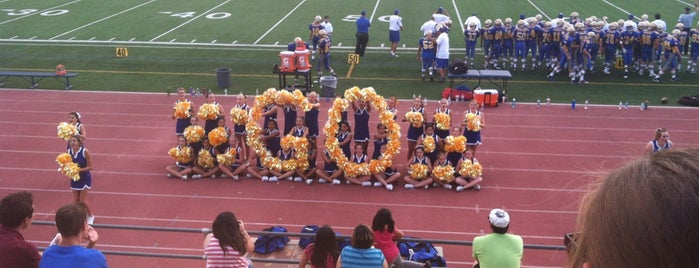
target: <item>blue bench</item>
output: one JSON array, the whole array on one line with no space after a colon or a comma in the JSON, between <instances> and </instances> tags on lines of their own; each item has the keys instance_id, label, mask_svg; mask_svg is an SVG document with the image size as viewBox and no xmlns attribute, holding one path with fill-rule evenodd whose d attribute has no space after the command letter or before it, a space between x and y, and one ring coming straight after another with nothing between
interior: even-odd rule
<instances>
[{"instance_id":1,"label":"blue bench","mask_svg":"<svg viewBox=\"0 0 699 268\"><path fill-rule=\"evenodd\" d=\"M454 79L461 79L462 81L456 85L463 84L471 79L478 79L478 86L480 86L483 79L487 80L500 89L500 90L505 91L507 90L507 80L511 79L512 77L511 73L506 70L468 70L468 72L464 74L455 74L449 73L447 77L450 79L450 88L454 88ZM501 83L497 83L499 79Z\"/></svg>"},{"instance_id":2,"label":"blue bench","mask_svg":"<svg viewBox=\"0 0 699 268\"><path fill-rule=\"evenodd\" d=\"M0 86L4 85L4 82L10 77L20 77L26 81L30 83L30 88L34 88L38 87L38 82L45 78L49 77L53 77L64 85L66 89L71 89L73 85L71 84L70 79L78 76L78 73L67 73L63 75L58 75L54 72L43 72L21 71L10 71L0 70ZM61 80L65 77L65 81Z\"/></svg>"}]
</instances>

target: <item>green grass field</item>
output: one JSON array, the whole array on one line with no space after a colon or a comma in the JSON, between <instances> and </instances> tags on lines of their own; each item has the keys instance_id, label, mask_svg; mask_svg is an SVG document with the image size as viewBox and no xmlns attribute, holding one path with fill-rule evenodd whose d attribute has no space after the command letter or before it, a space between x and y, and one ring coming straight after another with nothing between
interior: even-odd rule
<instances>
[{"instance_id":1,"label":"green grass field","mask_svg":"<svg viewBox=\"0 0 699 268\"><path fill-rule=\"evenodd\" d=\"M113 1L79 0L67 1L9 0L0 2L0 70L51 70L59 63L65 64L69 71L81 73L73 82L78 90L146 91L161 92L179 87L216 88L216 68L227 67L232 69L232 92L254 93L256 88L263 89L278 86L277 76L272 74L272 66L279 61L278 53L296 36L308 38L307 27L315 15L330 15L335 29L333 37L333 65L339 76L338 90L356 85L362 87L372 86L383 95L394 95L404 99L416 93L435 100L446 85L421 81L419 77L419 64L415 58L417 41L421 34L418 29L437 7L442 6L448 11L454 23L450 37L453 58L463 58L462 21L475 12L481 18L518 18L520 12L530 17L539 12L546 18L554 17L560 12L568 15L575 10L583 17L594 16L616 19L626 18L629 12L637 15L661 13L671 27L677 16L688 3L683 1L615 0L568 1L540 0L519 1L509 0L477 1L415 1L385 0L375 1L297 0L293 1L273 0L246 1L206 0L197 1L131 0ZM546 70L533 71L514 71L509 86L508 96L531 102L550 96L554 102L589 99L591 103L617 104L620 100L636 104L647 98L653 106L663 97L669 97L671 106L679 96L699 94L699 78L681 72L679 82L651 83L649 78L634 76L624 81L619 70L610 76L592 75L590 85L571 85L563 75L553 82L545 80ZM372 23L368 53L348 77L347 54L354 50L354 20L361 10L366 10ZM400 58L391 58L388 54L388 24L385 19L396 8L400 8L405 30L401 33ZM9 78L3 87L29 87L26 82L18 78ZM63 88L57 81L43 80L39 88L58 89ZM128 57L116 58L116 47L126 47L129 53Z\"/></svg>"}]
</instances>

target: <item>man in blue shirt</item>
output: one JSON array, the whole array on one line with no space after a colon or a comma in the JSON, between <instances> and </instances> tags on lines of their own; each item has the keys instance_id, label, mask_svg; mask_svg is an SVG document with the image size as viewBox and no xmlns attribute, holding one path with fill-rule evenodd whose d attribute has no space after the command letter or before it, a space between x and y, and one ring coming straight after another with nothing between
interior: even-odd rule
<instances>
[{"instance_id":1,"label":"man in blue shirt","mask_svg":"<svg viewBox=\"0 0 699 268\"><path fill-rule=\"evenodd\" d=\"M368 19L366 19L366 11L361 11L361 16L356 22L357 29L356 38L357 41L355 49L355 54L358 54L363 57L369 40L368 30L369 32L370 23Z\"/></svg>"},{"instance_id":2,"label":"man in blue shirt","mask_svg":"<svg viewBox=\"0 0 699 268\"><path fill-rule=\"evenodd\" d=\"M87 224L87 212L84 203L71 203L60 208L56 213L55 218L56 226L60 234L60 239L57 244L51 246L46 249L42 257L39 267L65 268L79 267L90 268L107 268L107 262L105 256L99 251L94 249L95 244L98 239L98 234L92 227ZM84 240L88 242L85 247L80 246Z\"/></svg>"},{"instance_id":3,"label":"man in blue shirt","mask_svg":"<svg viewBox=\"0 0 699 268\"><path fill-rule=\"evenodd\" d=\"M691 9L689 7L685 7L685 11L684 13L679 15L678 20L678 22L683 24L683 29L679 29L689 34L690 33L692 25L693 25L693 20L695 17L698 10L699 12L699 5L695 0L694 5L695 7L693 12L690 13ZM691 42L684 42L683 54L687 55L689 48L689 43Z\"/></svg>"}]
</instances>

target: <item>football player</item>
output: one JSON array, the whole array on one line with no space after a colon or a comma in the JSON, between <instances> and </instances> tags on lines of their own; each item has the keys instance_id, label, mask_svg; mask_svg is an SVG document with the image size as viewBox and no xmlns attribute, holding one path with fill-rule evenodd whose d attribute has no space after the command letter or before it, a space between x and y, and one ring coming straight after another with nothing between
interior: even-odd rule
<instances>
[{"instance_id":1,"label":"football player","mask_svg":"<svg viewBox=\"0 0 699 268\"><path fill-rule=\"evenodd\" d=\"M663 59L664 61L661 68L657 74L653 77L652 82L659 83L661 78L665 71L669 68L671 75L671 81L678 81L676 74L677 66L677 62L681 61L682 57L678 47L679 43L678 38L682 30L674 29L671 34L668 35L663 42L663 46L664 52Z\"/></svg>"},{"instance_id":2,"label":"football player","mask_svg":"<svg viewBox=\"0 0 699 268\"><path fill-rule=\"evenodd\" d=\"M477 45L478 38L480 37L480 33L477 29L477 24L474 22L472 22L466 26L468 26L466 30L464 31L464 35L466 47L465 61L469 64L470 68L474 68L475 58L475 49Z\"/></svg>"},{"instance_id":3,"label":"football player","mask_svg":"<svg viewBox=\"0 0 699 268\"><path fill-rule=\"evenodd\" d=\"M422 65L421 72L421 79L426 79L425 72L428 71L430 82L434 81L433 75L434 69L435 60L436 46L432 31L425 32L423 37L419 39L418 45L417 60L421 61Z\"/></svg>"}]
</instances>

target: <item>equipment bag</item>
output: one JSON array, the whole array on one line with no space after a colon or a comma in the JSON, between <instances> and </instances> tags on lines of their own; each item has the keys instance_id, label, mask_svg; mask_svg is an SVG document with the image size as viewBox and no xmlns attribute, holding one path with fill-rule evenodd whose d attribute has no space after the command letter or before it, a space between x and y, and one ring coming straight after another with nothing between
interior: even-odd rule
<instances>
[{"instance_id":1,"label":"equipment bag","mask_svg":"<svg viewBox=\"0 0 699 268\"><path fill-rule=\"evenodd\" d=\"M315 234L319 230L319 226L317 225L306 225L301 229L300 233L309 234ZM301 237L299 240L298 245L303 249L304 249L310 244L314 242L314 237Z\"/></svg>"},{"instance_id":2,"label":"equipment bag","mask_svg":"<svg viewBox=\"0 0 699 268\"><path fill-rule=\"evenodd\" d=\"M282 235L263 235L258 237L254 243L254 251L258 253L264 254L268 254L283 248L289 241L289 237ZM287 228L280 226L274 226L269 228L263 229L263 231L268 232L287 233Z\"/></svg>"},{"instance_id":3,"label":"equipment bag","mask_svg":"<svg viewBox=\"0 0 699 268\"><path fill-rule=\"evenodd\" d=\"M449 70L448 68L449 73L456 74L464 74L468 72L468 66L466 65L464 61L460 60L456 59L458 60L453 60L451 64L449 66Z\"/></svg>"},{"instance_id":4,"label":"equipment bag","mask_svg":"<svg viewBox=\"0 0 699 268\"><path fill-rule=\"evenodd\" d=\"M407 258L407 260L425 263L424 262L430 261L433 267L446 267L446 262L443 257L439 256L438 252L434 246L430 243L424 242L405 242L401 241L397 244L401 255Z\"/></svg>"}]
</instances>

